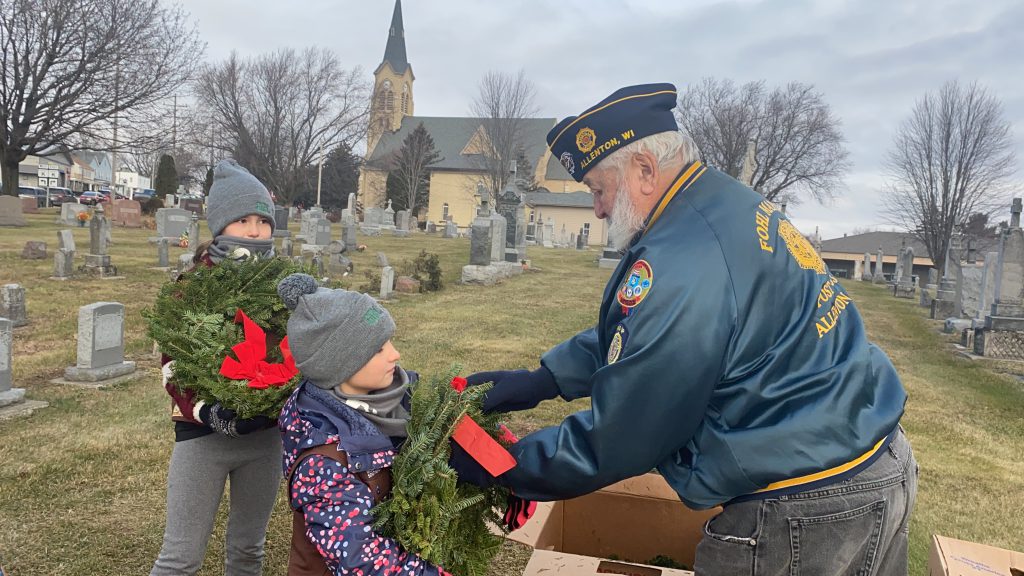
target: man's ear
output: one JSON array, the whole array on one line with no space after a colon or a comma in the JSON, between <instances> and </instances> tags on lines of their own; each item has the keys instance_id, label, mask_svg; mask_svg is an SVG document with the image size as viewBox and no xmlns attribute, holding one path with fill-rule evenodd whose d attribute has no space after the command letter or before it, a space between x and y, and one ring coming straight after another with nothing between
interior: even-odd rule
<instances>
[{"instance_id":1,"label":"man's ear","mask_svg":"<svg viewBox=\"0 0 1024 576\"><path fill-rule=\"evenodd\" d=\"M655 194L658 190L658 181L660 176L658 163L654 157L650 152L645 151L633 154L632 161L637 172L640 189L641 194L648 196Z\"/></svg>"}]
</instances>

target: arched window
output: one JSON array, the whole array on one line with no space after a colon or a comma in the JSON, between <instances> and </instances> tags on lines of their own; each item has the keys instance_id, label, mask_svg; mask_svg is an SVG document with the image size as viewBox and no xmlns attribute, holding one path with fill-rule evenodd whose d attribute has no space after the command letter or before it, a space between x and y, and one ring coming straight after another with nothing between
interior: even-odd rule
<instances>
[{"instance_id":1,"label":"arched window","mask_svg":"<svg viewBox=\"0 0 1024 576\"><path fill-rule=\"evenodd\" d=\"M409 87L407 83L403 85L403 90L401 102L401 110L404 115L408 115L409 93Z\"/></svg>"}]
</instances>

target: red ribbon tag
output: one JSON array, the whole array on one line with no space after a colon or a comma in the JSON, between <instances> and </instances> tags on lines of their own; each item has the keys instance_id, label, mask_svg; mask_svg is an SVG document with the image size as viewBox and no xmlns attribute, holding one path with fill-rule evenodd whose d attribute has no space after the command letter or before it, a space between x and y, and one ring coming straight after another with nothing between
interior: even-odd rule
<instances>
[{"instance_id":1,"label":"red ribbon tag","mask_svg":"<svg viewBox=\"0 0 1024 576\"><path fill-rule=\"evenodd\" d=\"M220 368L220 374L232 380L248 380L248 387L256 389L265 389L271 386L281 386L287 384L298 372L288 345L287 337L281 342L280 347L284 359L283 363L267 363L266 358L266 333L240 309L236 312L235 321L243 324L245 339L240 343L233 346L232 350L239 359L235 360L230 355L225 357Z\"/></svg>"},{"instance_id":2,"label":"red ribbon tag","mask_svg":"<svg viewBox=\"0 0 1024 576\"><path fill-rule=\"evenodd\" d=\"M496 477L515 467L516 462L514 457L471 418L467 415L462 418L451 437L489 473Z\"/></svg>"}]
</instances>

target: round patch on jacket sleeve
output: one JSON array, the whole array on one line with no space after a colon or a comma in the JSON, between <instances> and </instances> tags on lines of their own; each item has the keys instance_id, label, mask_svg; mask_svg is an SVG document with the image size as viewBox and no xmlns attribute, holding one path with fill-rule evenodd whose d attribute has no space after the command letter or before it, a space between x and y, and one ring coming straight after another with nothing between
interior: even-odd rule
<instances>
[{"instance_id":1,"label":"round patch on jacket sleeve","mask_svg":"<svg viewBox=\"0 0 1024 576\"><path fill-rule=\"evenodd\" d=\"M638 305L648 294L653 284L653 271L651 265L645 260L641 259L634 263L629 273L623 282L617 294L617 299L620 305L626 309L632 308Z\"/></svg>"},{"instance_id":2,"label":"round patch on jacket sleeve","mask_svg":"<svg viewBox=\"0 0 1024 576\"><path fill-rule=\"evenodd\" d=\"M625 346L628 335L628 331L621 323L615 326L615 332L612 337L607 353L606 361L608 365L614 364L620 357Z\"/></svg>"}]
</instances>

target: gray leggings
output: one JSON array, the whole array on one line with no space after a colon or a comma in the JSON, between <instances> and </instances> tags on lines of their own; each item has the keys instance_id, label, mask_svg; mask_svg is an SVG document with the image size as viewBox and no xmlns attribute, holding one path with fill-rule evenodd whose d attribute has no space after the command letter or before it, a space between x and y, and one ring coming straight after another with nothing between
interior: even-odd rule
<instances>
[{"instance_id":1,"label":"gray leggings","mask_svg":"<svg viewBox=\"0 0 1024 576\"><path fill-rule=\"evenodd\" d=\"M233 439L217 433L175 443L168 472L167 519L162 547L150 576L194 575L201 567L226 481L230 477L230 503L226 539L225 576L257 576L261 574L266 530L281 481L282 443L277 427Z\"/></svg>"}]
</instances>

